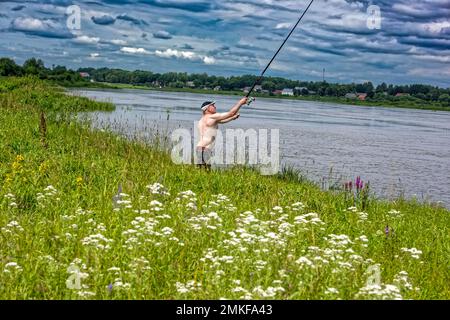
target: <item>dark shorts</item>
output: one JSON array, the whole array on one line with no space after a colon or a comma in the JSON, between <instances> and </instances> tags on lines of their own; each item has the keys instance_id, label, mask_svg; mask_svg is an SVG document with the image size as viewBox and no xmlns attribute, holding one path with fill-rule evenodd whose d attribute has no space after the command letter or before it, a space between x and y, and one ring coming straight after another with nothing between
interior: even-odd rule
<instances>
[{"instance_id":1,"label":"dark shorts","mask_svg":"<svg viewBox=\"0 0 450 320\"><path fill-rule=\"evenodd\" d=\"M210 160L212 156L212 151L209 149L202 147L197 147L196 152L196 156L195 163L203 165L210 164Z\"/></svg>"}]
</instances>

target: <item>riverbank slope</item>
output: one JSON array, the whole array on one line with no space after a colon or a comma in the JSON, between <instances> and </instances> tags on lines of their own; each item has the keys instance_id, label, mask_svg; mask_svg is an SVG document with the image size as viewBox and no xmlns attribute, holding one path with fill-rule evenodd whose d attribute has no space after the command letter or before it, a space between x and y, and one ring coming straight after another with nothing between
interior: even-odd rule
<instances>
[{"instance_id":1,"label":"riverbank slope","mask_svg":"<svg viewBox=\"0 0 450 320\"><path fill-rule=\"evenodd\" d=\"M325 192L307 181L299 181L292 175L266 177L246 168L207 172L191 166L173 164L168 154L138 141L131 141L106 131L92 130L89 124L76 121L73 115L78 111L113 110L112 105L65 95L34 78L0 79L0 217L2 257L0 261L0 299L217 299L221 298L236 299L372 299L450 299L448 266L450 214L446 209L410 201L383 202L370 199L364 203L355 195L343 192Z\"/></svg>"}]
</instances>

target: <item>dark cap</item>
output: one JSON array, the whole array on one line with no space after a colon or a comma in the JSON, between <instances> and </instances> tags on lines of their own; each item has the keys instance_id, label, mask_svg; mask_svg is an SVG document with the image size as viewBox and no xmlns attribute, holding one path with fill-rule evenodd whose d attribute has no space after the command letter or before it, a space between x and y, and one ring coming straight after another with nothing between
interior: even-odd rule
<instances>
[{"instance_id":1,"label":"dark cap","mask_svg":"<svg viewBox=\"0 0 450 320\"><path fill-rule=\"evenodd\" d=\"M215 101L207 101L203 103L201 107L202 110L204 111L211 105L215 104Z\"/></svg>"}]
</instances>

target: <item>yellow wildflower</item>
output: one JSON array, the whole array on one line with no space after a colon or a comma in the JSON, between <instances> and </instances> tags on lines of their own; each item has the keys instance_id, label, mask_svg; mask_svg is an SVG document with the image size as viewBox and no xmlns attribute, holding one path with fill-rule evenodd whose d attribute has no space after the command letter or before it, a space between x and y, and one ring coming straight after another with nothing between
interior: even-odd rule
<instances>
[{"instance_id":1,"label":"yellow wildflower","mask_svg":"<svg viewBox=\"0 0 450 320\"><path fill-rule=\"evenodd\" d=\"M45 160L44 163L43 161L39 167L39 171L41 174L45 174L47 170L48 166L47 162Z\"/></svg>"},{"instance_id":2,"label":"yellow wildflower","mask_svg":"<svg viewBox=\"0 0 450 320\"><path fill-rule=\"evenodd\" d=\"M12 182L12 175L10 174L6 174L5 184L8 185Z\"/></svg>"},{"instance_id":3,"label":"yellow wildflower","mask_svg":"<svg viewBox=\"0 0 450 320\"><path fill-rule=\"evenodd\" d=\"M21 155L17 155L15 160L12 165L13 170L16 171L20 170L22 167L21 161L22 162L24 161L24 157Z\"/></svg>"},{"instance_id":4,"label":"yellow wildflower","mask_svg":"<svg viewBox=\"0 0 450 320\"><path fill-rule=\"evenodd\" d=\"M21 169L21 167L22 167L20 162L15 161L14 163L13 161L12 167L14 171L17 171Z\"/></svg>"}]
</instances>

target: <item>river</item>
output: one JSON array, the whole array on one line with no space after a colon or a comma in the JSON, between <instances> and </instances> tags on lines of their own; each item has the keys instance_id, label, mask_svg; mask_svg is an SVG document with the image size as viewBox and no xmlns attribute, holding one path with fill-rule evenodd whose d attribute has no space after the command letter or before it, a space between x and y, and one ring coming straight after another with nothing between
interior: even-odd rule
<instances>
[{"instance_id":1,"label":"river","mask_svg":"<svg viewBox=\"0 0 450 320\"><path fill-rule=\"evenodd\" d=\"M379 197L387 199L394 199L402 195L408 198L414 197L421 201L439 202L450 208L450 112L376 107L354 106L273 98L275 99L259 99L250 106L241 108L241 117L237 120L224 125L225 128L260 129L279 129L281 164L288 164L300 169L307 177L317 182L326 188L335 181L347 181L361 175L363 181L370 181L371 190ZM98 126L107 126L127 134L144 136L150 132L149 128L187 128L192 131L195 122L201 115L200 104L207 100L216 100L218 112L225 112L240 98L235 96L165 92L132 89L116 90L91 89L86 90L73 89L70 93L113 103L118 107L113 113L99 112L94 113L93 118Z\"/></svg>"}]
</instances>

